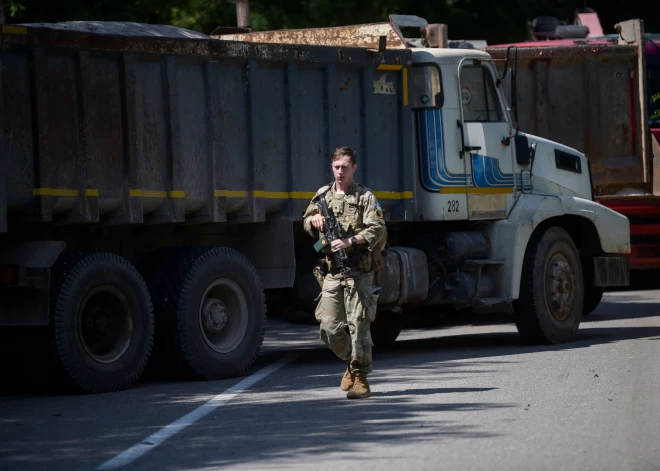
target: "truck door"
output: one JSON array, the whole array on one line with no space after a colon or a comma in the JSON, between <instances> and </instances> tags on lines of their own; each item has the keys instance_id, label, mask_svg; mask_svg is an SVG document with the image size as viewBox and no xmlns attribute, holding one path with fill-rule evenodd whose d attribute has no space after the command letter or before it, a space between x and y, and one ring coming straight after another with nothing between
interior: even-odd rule
<instances>
[{"instance_id":1,"label":"truck door","mask_svg":"<svg viewBox=\"0 0 660 471\"><path fill-rule=\"evenodd\" d=\"M457 88L455 73L453 69L447 81L451 96L451 105L444 109L445 94L441 69L437 63L416 63L410 70L410 104L413 111L417 151L418 189L415 197L418 215L427 220L468 220L467 207L466 178L463 161L458 158L456 139L456 121L459 115L453 91Z\"/></svg>"},{"instance_id":2,"label":"truck door","mask_svg":"<svg viewBox=\"0 0 660 471\"><path fill-rule=\"evenodd\" d=\"M505 218L513 204L513 191L514 183L512 146L504 138L511 135L512 128L496 85L494 69L490 64L479 60L465 59L459 66L459 103L461 103L460 118L457 123L459 148L465 165L468 212L468 218L473 220Z\"/></svg>"}]
</instances>

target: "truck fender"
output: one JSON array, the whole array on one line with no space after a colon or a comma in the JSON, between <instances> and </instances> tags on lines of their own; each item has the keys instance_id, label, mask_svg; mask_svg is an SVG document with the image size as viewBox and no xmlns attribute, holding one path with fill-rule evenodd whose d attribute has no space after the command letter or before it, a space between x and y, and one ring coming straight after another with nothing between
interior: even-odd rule
<instances>
[{"instance_id":1,"label":"truck fender","mask_svg":"<svg viewBox=\"0 0 660 471\"><path fill-rule=\"evenodd\" d=\"M64 241L28 241L24 242L8 244L0 248L0 265L15 265L24 266L30 268L50 268L64 250L66 245Z\"/></svg>"},{"instance_id":2,"label":"truck fender","mask_svg":"<svg viewBox=\"0 0 660 471\"><path fill-rule=\"evenodd\" d=\"M504 261L500 278L502 284L499 289L501 298L517 299L519 295L521 273L525 252L532 234L539 225L552 218L560 218L564 216L575 216L583 218L593 224L598 234L604 253L629 253L630 249L628 220L619 214L591 201L576 197L533 195L520 195L519 199L506 220L500 220L489 225L488 236L491 244L492 258Z\"/></svg>"},{"instance_id":3,"label":"truck fender","mask_svg":"<svg viewBox=\"0 0 660 471\"><path fill-rule=\"evenodd\" d=\"M631 250L630 239L630 226L628 218L604 206L592 201L580 198L564 196L560 198L565 214L575 215L585 217L592 221L597 231L603 252L611 254L629 254Z\"/></svg>"}]
</instances>

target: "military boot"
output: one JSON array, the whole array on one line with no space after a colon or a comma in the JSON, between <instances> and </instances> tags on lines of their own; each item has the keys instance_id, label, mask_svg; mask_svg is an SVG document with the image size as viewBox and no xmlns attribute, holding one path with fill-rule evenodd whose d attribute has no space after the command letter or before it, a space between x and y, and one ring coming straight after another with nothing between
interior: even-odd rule
<instances>
[{"instance_id":1,"label":"military boot","mask_svg":"<svg viewBox=\"0 0 660 471\"><path fill-rule=\"evenodd\" d=\"M359 371L355 373L355 380L351 389L348 393L347 396L348 399L358 399L370 397L371 395L370 387L367 380L367 373Z\"/></svg>"},{"instance_id":2,"label":"military boot","mask_svg":"<svg viewBox=\"0 0 660 471\"><path fill-rule=\"evenodd\" d=\"M346 371L343 376L341 383L341 389L344 391L349 391L353 386L355 379L355 375L351 373L350 369L350 365L348 365Z\"/></svg>"}]
</instances>

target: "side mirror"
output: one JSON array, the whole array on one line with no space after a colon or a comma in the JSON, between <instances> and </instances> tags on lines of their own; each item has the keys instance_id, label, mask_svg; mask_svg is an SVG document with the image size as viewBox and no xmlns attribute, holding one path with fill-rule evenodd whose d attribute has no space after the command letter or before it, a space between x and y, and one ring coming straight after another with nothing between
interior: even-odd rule
<instances>
[{"instance_id":1,"label":"side mirror","mask_svg":"<svg viewBox=\"0 0 660 471\"><path fill-rule=\"evenodd\" d=\"M536 142L530 148L528 141L527 136L518 134L513 136L515 145L516 161L518 165L525 166L529 165L534 158L536 150Z\"/></svg>"},{"instance_id":2,"label":"side mirror","mask_svg":"<svg viewBox=\"0 0 660 471\"><path fill-rule=\"evenodd\" d=\"M502 76L498 78L497 85L500 86L508 75L510 75L508 90L510 94L509 107L509 111L513 110L515 120L517 129L519 126L518 122L517 103L516 76L517 68L517 47L512 45L508 47ZM511 53L513 50L513 64L511 68L509 68L509 64Z\"/></svg>"},{"instance_id":3,"label":"side mirror","mask_svg":"<svg viewBox=\"0 0 660 471\"><path fill-rule=\"evenodd\" d=\"M514 100L512 93L513 89L513 74L509 68L503 76L498 82L498 83L502 90L507 108L507 110L511 112L514 107L513 99Z\"/></svg>"}]
</instances>

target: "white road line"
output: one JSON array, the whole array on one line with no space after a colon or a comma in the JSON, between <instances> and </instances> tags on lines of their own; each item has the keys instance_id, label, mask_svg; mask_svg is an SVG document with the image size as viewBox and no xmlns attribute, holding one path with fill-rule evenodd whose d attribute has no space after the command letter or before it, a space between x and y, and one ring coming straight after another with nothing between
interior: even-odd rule
<instances>
[{"instance_id":1,"label":"white road line","mask_svg":"<svg viewBox=\"0 0 660 471\"><path fill-rule=\"evenodd\" d=\"M191 412L166 426L98 467L97 470L107 470L119 468L128 464L152 450L174 435L207 415L219 407L225 404L264 378L282 368L296 359L297 354L288 354L280 360L262 369L241 381L224 392L214 397Z\"/></svg>"}]
</instances>

